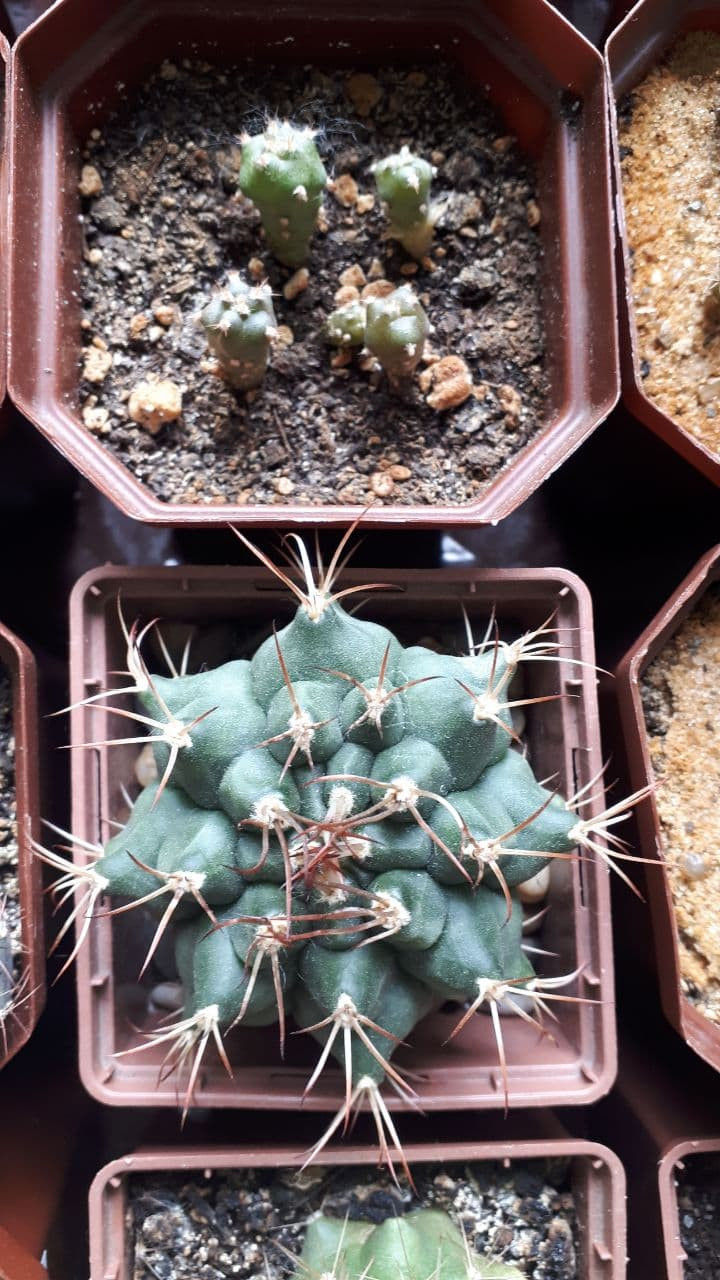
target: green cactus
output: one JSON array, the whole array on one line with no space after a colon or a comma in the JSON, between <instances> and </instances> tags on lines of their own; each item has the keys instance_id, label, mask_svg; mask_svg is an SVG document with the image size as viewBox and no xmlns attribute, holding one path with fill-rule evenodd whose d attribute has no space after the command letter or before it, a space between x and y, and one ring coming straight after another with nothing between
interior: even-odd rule
<instances>
[{"instance_id":1,"label":"green cactus","mask_svg":"<svg viewBox=\"0 0 720 1280\"><path fill-rule=\"evenodd\" d=\"M355 1280L370 1276L375 1280L522 1280L522 1273L513 1265L479 1256L472 1251L464 1234L447 1213L436 1209L420 1209L402 1216L388 1218L378 1225L362 1220L338 1220L323 1216L315 1217L307 1228L296 1279Z\"/></svg>"},{"instance_id":2,"label":"green cactus","mask_svg":"<svg viewBox=\"0 0 720 1280\"><path fill-rule=\"evenodd\" d=\"M430 184L435 171L431 164L411 152L406 145L399 152L375 163L372 168L380 198L385 204L390 224L389 235L400 242L410 255L420 261L427 255L432 240L434 219L430 199Z\"/></svg>"},{"instance_id":3,"label":"green cactus","mask_svg":"<svg viewBox=\"0 0 720 1280\"><path fill-rule=\"evenodd\" d=\"M271 252L280 262L289 267L299 267L307 260L311 238L316 225L323 192L327 185L327 175L314 141L315 133L311 128L293 126L290 121L269 120L264 133L244 137L241 162L238 174L238 188L257 206Z\"/></svg>"},{"instance_id":4,"label":"green cactus","mask_svg":"<svg viewBox=\"0 0 720 1280\"><path fill-rule=\"evenodd\" d=\"M418 645L404 647L386 627L346 612L341 601L363 587L332 593L348 535L316 582L303 542L296 537L299 583L238 535L292 591L299 603L293 621L267 638L252 656L193 674L150 675L139 648L144 633L126 629L128 671L140 710L116 709L150 734L159 778L139 793L125 827L101 847L81 844L77 867L59 853L37 846L41 857L63 873L58 888L76 891L75 907L59 936L77 919L77 938L68 965L87 935L96 903L105 895L157 912L158 922L144 968L173 920L177 968L186 993L183 1017L151 1034L147 1042L168 1044L168 1067L191 1065L186 1106L206 1047L212 1039L225 1062L222 1034L233 1026L278 1023L282 1050L287 1014L318 1041L322 1051L306 1088L311 1089L331 1055L344 1069L346 1101L315 1150L319 1150L353 1106L369 1102L387 1152L384 1129L401 1155L393 1122L379 1088L385 1078L407 1099L413 1090L390 1059L423 1016L449 999L467 1004L453 1036L482 1008L491 1014L508 1099L508 1085L500 1013L513 1011L535 1026L554 989L579 977L537 978L522 944L522 906L513 891L555 856L567 857L577 844L611 862L604 839L625 811L619 802L603 815L581 820L573 806L537 781L512 728L512 680L521 662L556 658L558 644L542 626L513 642L471 643L465 656L450 656ZM87 699L111 712L110 692Z\"/></svg>"},{"instance_id":5,"label":"green cactus","mask_svg":"<svg viewBox=\"0 0 720 1280\"><path fill-rule=\"evenodd\" d=\"M353 300L339 307L331 313L326 322L326 335L329 342L340 347L362 347L365 342L366 306L361 300Z\"/></svg>"},{"instance_id":6,"label":"green cactus","mask_svg":"<svg viewBox=\"0 0 720 1280\"><path fill-rule=\"evenodd\" d=\"M406 393L413 374L420 361L430 326L423 307L410 285L404 285L385 297L373 298L368 301L366 314L365 343L369 351L377 358L386 374L391 387L398 395Z\"/></svg>"},{"instance_id":7,"label":"green cactus","mask_svg":"<svg viewBox=\"0 0 720 1280\"><path fill-rule=\"evenodd\" d=\"M248 390L259 386L264 377L268 362L271 339L274 335L276 326L271 289L267 284L249 286L238 273L232 273L223 289L217 293L204 308L200 316L210 350L217 360L227 381L237 390Z\"/></svg>"}]
</instances>

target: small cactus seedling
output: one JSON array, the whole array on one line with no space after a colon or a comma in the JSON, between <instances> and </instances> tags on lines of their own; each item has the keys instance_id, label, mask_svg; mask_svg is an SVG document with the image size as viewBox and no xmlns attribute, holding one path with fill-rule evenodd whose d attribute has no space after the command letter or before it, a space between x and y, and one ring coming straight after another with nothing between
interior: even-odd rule
<instances>
[{"instance_id":1,"label":"small cactus seedling","mask_svg":"<svg viewBox=\"0 0 720 1280\"><path fill-rule=\"evenodd\" d=\"M240 534L241 539L294 594L298 608L290 624L268 636L252 656L193 674L171 666L169 677L151 674L139 650L144 631L126 628L128 677L119 691L135 693L140 709L112 705L112 694L92 694L87 708L129 720L136 731L118 742L151 742L159 777L139 792L125 826L102 847L74 840L75 863L55 850L37 849L63 875L56 887L64 899L76 891L75 907L59 936L77 919L76 953L91 926L93 909L108 896L111 914L145 905L159 919L143 968L172 921L175 927L175 959L185 1001L180 1017L147 1033L147 1044L166 1048L166 1070L188 1070L187 1108L204 1053L212 1040L226 1064L223 1036L231 1027L277 1024L282 1054L288 1015L320 1044L319 1057L307 1085L310 1091L331 1057L341 1066L345 1100L309 1157L317 1154L357 1107L368 1106L375 1120L383 1157L405 1157L381 1088L384 1081L408 1102L414 1091L391 1058L422 1017L448 1000L466 1005L456 1035L477 1010L488 1011L496 1040L507 1104L509 1071L500 1022L509 1011L547 1036L542 1020L554 1001L583 1001L558 989L583 980L583 966L563 977L536 977L523 938L523 911L517 890L553 858L576 859L576 847L605 858L629 856L611 830L639 796L583 821L576 810L591 801L592 782L568 802L537 781L519 745L510 715L524 702L545 703L548 697L518 699L512 695L512 680L521 664L558 657L553 631L538 627L509 645L489 633L462 656L443 655L421 645L404 646L386 627L345 612L345 601L368 585L334 590L334 579L343 566L347 532L328 566L314 572L304 543L293 534L288 541L297 574L280 569Z\"/></svg>"},{"instance_id":2,"label":"small cactus seedling","mask_svg":"<svg viewBox=\"0 0 720 1280\"><path fill-rule=\"evenodd\" d=\"M209 348L217 360L227 381L235 388L243 391L255 388L262 382L268 362L271 338L275 335L276 324L270 287L266 284L250 287L238 273L232 273L223 289L219 291L203 309L200 319L205 331Z\"/></svg>"},{"instance_id":3,"label":"small cactus seedling","mask_svg":"<svg viewBox=\"0 0 720 1280\"><path fill-rule=\"evenodd\" d=\"M368 301L365 332L365 343L368 349L380 362L393 390L399 394L404 394L421 357L430 326L422 305L411 287L406 284L385 297L373 298Z\"/></svg>"},{"instance_id":4,"label":"small cactus seedling","mask_svg":"<svg viewBox=\"0 0 720 1280\"><path fill-rule=\"evenodd\" d=\"M522 1273L513 1265L479 1256L472 1251L466 1236L448 1214L438 1209L420 1209L404 1215L388 1218L379 1224L361 1220L340 1220L322 1216L314 1218L308 1225L294 1280L364 1280L367 1276L375 1280L522 1280Z\"/></svg>"},{"instance_id":5,"label":"small cactus seedling","mask_svg":"<svg viewBox=\"0 0 720 1280\"><path fill-rule=\"evenodd\" d=\"M241 162L238 177L239 189L257 206L271 251L280 262L289 267L299 267L307 260L311 236L315 228L323 194L327 184L327 175L314 141L315 131L276 119L269 121L264 133L253 136L244 135Z\"/></svg>"},{"instance_id":6,"label":"small cactus seedling","mask_svg":"<svg viewBox=\"0 0 720 1280\"><path fill-rule=\"evenodd\" d=\"M326 335L329 342L341 348L354 347L361 347L365 345L366 304L359 300L353 300L339 307L331 313L326 322Z\"/></svg>"},{"instance_id":7,"label":"small cactus seedling","mask_svg":"<svg viewBox=\"0 0 720 1280\"><path fill-rule=\"evenodd\" d=\"M433 213L430 203L430 184L435 171L431 164L411 152L406 145L400 151L374 164L372 168L380 197L385 205L389 220L389 235L400 242L408 253L417 260L422 260L428 254L433 234Z\"/></svg>"}]
</instances>

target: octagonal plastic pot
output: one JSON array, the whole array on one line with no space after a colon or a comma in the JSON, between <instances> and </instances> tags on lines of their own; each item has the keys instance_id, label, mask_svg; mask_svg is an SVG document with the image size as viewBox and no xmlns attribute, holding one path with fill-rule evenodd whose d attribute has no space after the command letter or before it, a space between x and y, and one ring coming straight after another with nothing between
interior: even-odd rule
<instances>
[{"instance_id":1,"label":"octagonal plastic pot","mask_svg":"<svg viewBox=\"0 0 720 1280\"><path fill-rule=\"evenodd\" d=\"M11 392L16 405L105 494L129 515L158 524L211 525L232 519L245 524L345 524L360 512L348 506L210 505L160 502L80 421L78 398L80 339L79 264L82 250L77 187L81 140L165 59L189 56L227 64L244 57L372 68L379 61L448 58L486 90L536 165L542 211L543 272L542 289L550 389L546 426L492 482L479 500L467 505L377 505L367 519L367 524L494 522L514 510L588 435L616 403L619 385L604 75L601 56L544 0L448 0L404 0L394 7L377 0L337 5L334 0L311 0L301 8L287 1L270 9L258 0L95 0L61 0L20 38L15 53L12 155Z\"/></svg>"},{"instance_id":2,"label":"octagonal plastic pot","mask_svg":"<svg viewBox=\"0 0 720 1280\"><path fill-rule=\"evenodd\" d=\"M462 650L461 603L480 629L495 606L501 635L516 636L555 613L563 655L590 665L529 664L526 672L529 697L564 692L572 696L527 709L527 742L537 777L553 777L565 795L588 783L602 768L594 672L591 603L584 584L564 570L471 571L384 571L389 590L377 593L363 614L392 628L406 644L451 627ZM616 1053L607 870L600 862L556 860L552 866L547 924L537 944L556 954L542 960L552 973L568 973L582 966L584 993L598 1003L558 1005L552 1040L515 1017L505 1023L510 1107L589 1103L606 1092L614 1078ZM181 620L197 627L198 645L222 623L235 628L242 652L252 653L276 620L280 626L292 613L287 594L264 570L195 567L178 569L100 568L79 580L71 601L71 702L107 688L108 672L124 667L124 647L117 618L118 592L126 618ZM147 925L136 911L96 917L77 960L80 1070L87 1089L105 1104L144 1106L177 1106L179 1084L175 1075L157 1080L162 1051L125 1054L142 1043L154 1020L147 1007L154 978L137 979ZM422 1109L502 1108L502 1080L490 1020L478 1015L451 1044L443 1046L459 1018L447 1009L425 1019L411 1035L412 1049L399 1048L396 1062L410 1069ZM284 1063L278 1055L277 1027L237 1029L226 1039L234 1077L229 1080L218 1059L206 1058L194 1097L200 1106L298 1108L316 1054L310 1037L288 1037ZM123 789L138 790L133 777L138 747L72 751L73 833L93 843L108 837L107 819L122 819L127 812ZM71 741L78 744L114 737L117 719L85 706L72 712ZM327 1069L303 1104L305 1109L336 1109L342 1098L341 1071ZM388 1106L403 1109L407 1104L389 1093ZM364 579L355 571L342 580L351 584ZM215 649L210 666L222 660Z\"/></svg>"},{"instance_id":3,"label":"octagonal plastic pot","mask_svg":"<svg viewBox=\"0 0 720 1280\"><path fill-rule=\"evenodd\" d=\"M618 230L618 282L622 383L623 399L638 419L690 463L716 484L720 484L720 455L712 452L648 397L644 389L638 349L632 278L632 248L628 240L625 217L618 134L617 106L661 59L678 36L690 30L720 30L720 0L686 0L681 5L674 0L640 0L614 31L605 46L609 85L611 140L616 198L616 222Z\"/></svg>"},{"instance_id":4,"label":"octagonal plastic pot","mask_svg":"<svg viewBox=\"0 0 720 1280\"><path fill-rule=\"evenodd\" d=\"M680 585L625 656L617 669L617 692L623 736L632 790L643 787L654 780L640 690L643 674L699 602L710 585L720 579L720 545L704 556ZM656 966L663 1009L667 1018L695 1052L716 1068L720 1070L720 1029L700 1013L685 996L681 987L678 936L669 878L662 866L647 869L645 882L654 935ZM635 810L642 856L662 862L663 842L655 797L651 795Z\"/></svg>"},{"instance_id":5,"label":"octagonal plastic pot","mask_svg":"<svg viewBox=\"0 0 720 1280\"><path fill-rule=\"evenodd\" d=\"M14 764L17 822L19 902L22 920L22 952L19 959L20 969L17 981L17 1005L11 1016L6 1016L0 1038L0 1068L23 1046L30 1036L43 1008L45 995L44 933L41 868L32 853L31 840L39 834L38 752L38 721L35 661L29 649L11 632L0 623L0 665L10 678L15 749Z\"/></svg>"},{"instance_id":6,"label":"octagonal plastic pot","mask_svg":"<svg viewBox=\"0 0 720 1280\"><path fill-rule=\"evenodd\" d=\"M571 1138L506 1142L417 1144L406 1147L409 1164L461 1162L465 1166L500 1160L506 1163L568 1158L572 1163L572 1188L578 1211L578 1280L625 1280L625 1182L622 1166L613 1152L598 1144ZM135 1175L178 1172L204 1181L210 1173L233 1170L299 1168L304 1158L288 1147L259 1149L196 1148L174 1150L142 1150L108 1165L98 1173L90 1192L91 1280L129 1280L133 1273L128 1234L128 1180ZM377 1155L372 1148L357 1147L325 1151L322 1165L365 1166L376 1163Z\"/></svg>"}]
</instances>

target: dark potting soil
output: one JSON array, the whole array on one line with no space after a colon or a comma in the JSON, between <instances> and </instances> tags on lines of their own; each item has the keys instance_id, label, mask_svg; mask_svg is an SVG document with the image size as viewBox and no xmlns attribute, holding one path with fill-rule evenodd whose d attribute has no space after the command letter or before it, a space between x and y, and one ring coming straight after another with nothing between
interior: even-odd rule
<instances>
[{"instance_id":1,"label":"dark potting soil","mask_svg":"<svg viewBox=\"0 0 720 1280\"><path fill-rule=\"evenodd\" d=\"M376 1222L422 1207L445 1208L463 1227L473 1249L516 1265L532 1280L574 1280L576 1276L577 1227L568 1160L538 1160L506 1167L493 1161L474 1165L418 1165L413 1168L417 1196L408 1187L397 1188L386 1174L373 1167L311 1167L305 1171L264 1169L200 1175L158 1174L130 1177L127 1221L133 1280L219 1280L229 1276L245 1280L280 1280L296 1270L286 1251L299 1256L308 1220L319 1212L341 1219L346 1217Z\"/></svg>"},{"instance_id":2,"label":"dark potting soil","mask_svg":"<svg viewBox=\"0 0 720 1280\"><path fill-rule=\"evenodd\" d=\"M83 153L84 212L82 413L85 422L160 499L215 504L238 502L324 504L340 502L467 503L542 428L547 387L539 297L540 217L532 169L491 104L448 68L382 69L358 83L376 101L365 117L356 112L358 77L310 68L221 71L206 64L165 64L101 130L91 133ZM357 354L338 368L322 332L344 272L351 268L354 281L413 283L433 325L431 353L463 357L471 371L475 391L458 407L442 412L427 406L418 377L407 402L389 395L382 373L364 370ZM319 149L336 188L326 194L321 224L312 243L307 286L289 300L282 291L292 274L266 252L256 211L236 190L241 132L257 133L272 113L317 127ZM280 332L264 384L258 393L238 394L210 372L198 311L233 269L247 273L251 258L258 278L269 278ZM396 242L382 239L386 226L369 165L405 144L437 165L432 199L441 206L429 265L415 265ZM182 416L153 435L128 417L128 395L151 374L182 389Z\"/></svg>"},{"instance_id":3,"label":"dark potting soil","mask_svg":"<svg viewBox=\"0 0 720 1280\"><path fill-rule=\"evenodd\" d=\"M684 1280L714 1280L720 1273L720 1160L717 1154L700 1154L686 1157L676 1171L678 1206L681 1244L687 1255L683 1268Z\"/></svg>"},{"instance_id":4,"label":"dark potting soil","mask_svg":"<svg viewBox=\"0 0 720 1280\"><path fill-rule=\"evenodd\" d=\"M10 680L4 668L0 664L0 1014L13 980L17 975L16 968L17 958L21 950L21 928L18 875L18 857L14 757L15 750L12 715L12 692Z\"/></svg>"}]
</instances>

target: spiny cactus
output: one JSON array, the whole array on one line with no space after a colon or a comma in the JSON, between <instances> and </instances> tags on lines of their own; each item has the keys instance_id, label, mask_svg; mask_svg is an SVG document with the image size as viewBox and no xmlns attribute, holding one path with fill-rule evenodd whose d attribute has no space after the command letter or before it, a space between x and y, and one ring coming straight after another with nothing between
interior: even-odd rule
<instances>
[{"instance_id":1,"label":"spiny cactus","mask_svg":"<svg viewBox=\"0 0 720 1280\"><path fill-rule=\"evenodd\" d=\"M224 288L215 295L202 311L200 319L205 331L208 345L218 362L227 381L237 390L247 390L257 387L262 382L268 362L271 340L277 330L270 287L266 284L250 287L236 271L230 275Z\"/></svg>"},{"instance_id":2,"label":"spiny cactus","mask_svg":"<svg viewBox=\"0 0 720 1280\"><path fill-rule=\"evenodd\" d=\"M339 307L330 314L326 322L326 335L329 342L340 347L361 347L365 344L366 304L360 300L353 300Z\"/></svg>"},{"instance_id":3,"label":"spiny cactus","mask_svg":"<svg viewBox=\"0 0 720 1280\"><path fill-rule=\"evenodd\" d=\"M433 234L433 214L430 203L430 186L435 170L431 164L411 152L407 146L403 146L400 151L375 163L372 167L380 197L385 204L390 224L389 235L400 242L409 254L420 261L428 254Z\"/></svg>"},{"instance_id":4,"label":"spiny cactus","mask_svg":"<svg viewBox=\"0 0 720 1280\"><path fill-rule=\"evenodd\" d=\"M421 1209L402 1216L389 1218L378 1225L362 1220L339 1220L321 1216L312 1220L307 1229L295 1280L358 1280L370 1276L375 1280L522 1280L522 1273L512 1265L482 1257L473 1252L465 1235L447 1213L436 1209Z\"/></svg>"},{"instance_id":5,"label":"spiny cactus","mask_svg":"<svg viewBox=\"0 0 720 1280\"><path fill-rule=\"evenodd\" d=\"M368 585L333 591L349 532L315 577L305 546L294 534L300 582L237 534L293 593L299 605L292 621L263 642L252 657L193 674L151 675L139 649L148 628L126 630L129 680L117 693L135 693L141 710L113 707L110 693L93 694L86 704L136 722L141 733L118 741L153 743L159 779L140 792L124 828L101 847L75 841L79 866L53 850L37 847L41 857L63 873L55 889L65 896L77 889L75 905L58 938L77 920L77 939L68 964L86 937L97 901L105 894L124 901L115 911L146 905L160 917L143 969L173 920L177 968L186 998L181 1018L148 1034L147 1043L167 1045L167 1068L188 1068L187 1108L206 1047L212 1039L226 1063L222 1035L233 1026L278 1024L282 1053L287 1014L322 1047L305 1092L313 1087L331 1054L343 1068L346 1100L310 1156L318 1152L356 1106L370 1105L388 1161L391 1146L403 1160L399 1139L379 1086L385 1079L406 1100L414 1093L391 1057L423 1016L449 999L469 1004L453 1035L482 1007L490 1012L507 1096L508 1084L500 1011L512 1011L542 1032L541 1016L553 999L583 999L554 993L580 976L537 978L522 942L523 910L514 890L554 857L572 857L576 845L611 861L603 841L634 800L584 820L575 810L588 802L582 791L567 802L537 781L526 757L514 747L512 679L522 663L555 659L560 645L543 626L508 644L489 636L460 657L416 645L405 647L386 627L345 612L344 601Z\"/></svg>"},{"instance_id":6,"label":"spiny cactus","mask_svg":"<svg viewBox=\"0 0 720 1280\"><path fill-rule=\"evenodd\" d=\"M402 394L406 391L411 378L421 358L430 326L423 307L410 285L404 285L385 297L373 298L368 301L366 314L365 343L368 349L380 362L394 391Z\"/></svg>"},{"instance_id":7,"label":"spiny cactus","mask_svg":"<svg viewBox=\"0 0 720 1280\"><path fill-rule=\"evenodd\" d=\"M241 162L238 175L238 187L255 205L259 211L269 247L276 258L287 267L298 267L307 260L311 236L315 228L323 193L327 185L327 175L314 141L315 131L305 127L295 127L289 121L269 120L264 133L253 136L244 135Z\"/></svg>"}]
</instances>

